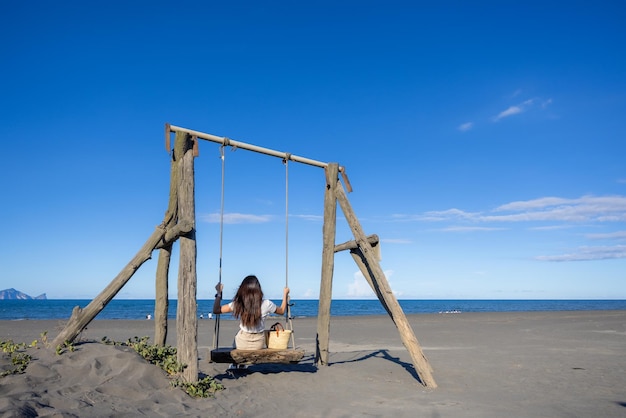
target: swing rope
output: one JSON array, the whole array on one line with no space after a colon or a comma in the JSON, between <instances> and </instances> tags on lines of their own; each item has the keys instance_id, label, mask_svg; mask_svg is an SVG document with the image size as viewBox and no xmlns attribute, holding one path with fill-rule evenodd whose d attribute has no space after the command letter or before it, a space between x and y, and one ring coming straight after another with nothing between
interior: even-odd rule
<instances>
[{"instance_id":1,"label":"swing rope","mask_svg":"<svg viewBox=\"0 0 626 418\"><path fill-rule=\"evenodd\" d=\"M226 144L220 147L220 155L222 163L221 168L221 194L220 217L220 227L219 250L219 261L218 282L219 286L222 282L222 271L223 249L224 202L225 188L225 155L224 151ZM214 328L214 336L213 347L218 349L219 343L220 320L221 314L216 314L216 318Z\"/></svg>"},{"instance_id":2,"label":"swing rope","mask_svg":"<svg viewBox=\"0 0 626 418\"><path fill-rule=\"evenodd\" d=\"M288 164L291 154L287 154L283 161L285 168L285 261L285 287L289 287L289 164ZM220 157L222 161L221 174L221 193L220 216L219 262L218 281L219 286L222 282L223 243L224 217L225 185L225 157L224 148L229 144L226 143L220 147ZM291 340L292 348L295 349L295 341L293 331L293 324L291 314L291 305L290 298L288 295L285 313L287 328L292 331L291 336ZM217 349L219 345L220 320L221 314L216 314L214 329L213 344L213 348Z\"/></svg>"},{"instance_id":3,"label":"swing rope","mask_svg":"<svg viewBox=\"0 0 626 418\"><path fill-rule=\"evenodd\" d=\"M283 161L285 168L285 287L289 287L289 161L291 154L287 153ZM291 340L292 348L295 349L295 342L293 330L293 324L291 314L291 307L290 296L287 296L287 303L285 312L285 316L287 325L287 329L291 330Z\"/></svg>"}]
</instances>

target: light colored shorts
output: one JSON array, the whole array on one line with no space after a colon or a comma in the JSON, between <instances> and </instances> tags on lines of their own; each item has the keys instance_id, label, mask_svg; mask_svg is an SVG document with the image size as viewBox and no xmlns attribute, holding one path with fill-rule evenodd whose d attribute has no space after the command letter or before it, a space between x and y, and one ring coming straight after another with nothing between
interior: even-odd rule
<instances>
[{"instance_id":1,"label":"light colored shorts","mask_svg":"<svg viewBox=\"0 0 626 418\"><path fill-rule=\"evenodd\" d=\"M250 350L265 349L265 333L249 333L242 330L239 330L235 337L235 348L242 350Z\"/></svg>"}]
</instances>

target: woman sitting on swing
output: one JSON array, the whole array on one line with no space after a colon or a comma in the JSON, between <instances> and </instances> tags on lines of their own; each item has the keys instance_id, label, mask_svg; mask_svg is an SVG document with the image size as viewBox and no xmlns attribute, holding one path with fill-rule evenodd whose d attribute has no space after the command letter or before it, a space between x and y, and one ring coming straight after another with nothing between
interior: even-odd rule
<instances>
[{"instance_id":1,"label":"woman sitting on swing","mask_svg":"<svg viewBox=\"0 0 626 418\"><path fill-rule=\"evenodd\" d=\"M253 350L265 348L265 319L269 314L274 313L280 315L284 314L286 310L289 291L288 287L284 287L282 303L278 306L268 299L263 299L263 294L260 283L257 277L253 275L245 277L238 289L231 303L221 305L223 284L219 283L216 287L217 292L213 308L213 313L218 314L232 312L233 316L240 320L240 329L235 338L235 348L243 350Z\"/></svg>"}]
</instances>

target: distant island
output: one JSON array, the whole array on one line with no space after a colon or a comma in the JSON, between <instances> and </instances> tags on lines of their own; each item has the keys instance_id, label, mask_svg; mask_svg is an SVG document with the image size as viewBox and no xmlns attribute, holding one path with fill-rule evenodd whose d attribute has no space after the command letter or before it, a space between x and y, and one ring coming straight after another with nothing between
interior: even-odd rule
<instances>
[{"instance_id":1,"label":"distant island","mask_svg":"<svg viewBox=\"0 0 626 418\"><path fill-rule=\"evenodd\" d=\"M0 291L0 300L47 300L46 294L44 293L36 297L32 297L24 293L11 288L12 289L7 289Z\"/></svg>"}]
</instances>

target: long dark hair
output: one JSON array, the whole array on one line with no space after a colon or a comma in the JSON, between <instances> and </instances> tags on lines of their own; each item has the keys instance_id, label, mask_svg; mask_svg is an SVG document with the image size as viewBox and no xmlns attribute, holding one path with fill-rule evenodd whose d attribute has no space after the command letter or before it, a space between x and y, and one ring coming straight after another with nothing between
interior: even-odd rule
<instances>
[{"instance_id":1,"label":"long dark hair","mask_svg":"<svg viewBox=\"0 0 626 418\"><path fill-rule=\"evenodd\" d=\"M248 328L255 328L259 323L261 319L261 307L263 299L263 294L260 283L257 277L253 275L250 275L244 278L236 294L233 299L233 316L241 321L244 326Z\"/></svg>"}]
</instances>

